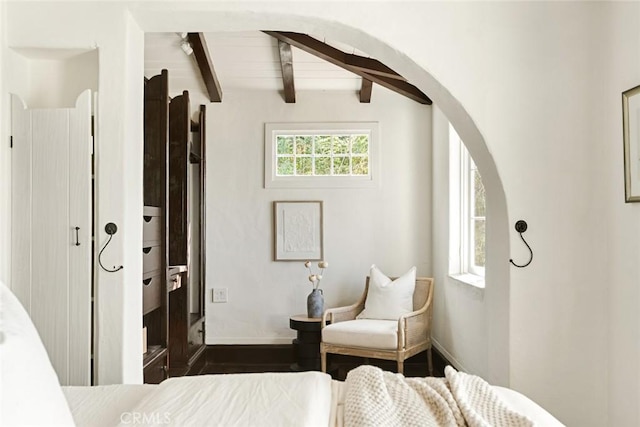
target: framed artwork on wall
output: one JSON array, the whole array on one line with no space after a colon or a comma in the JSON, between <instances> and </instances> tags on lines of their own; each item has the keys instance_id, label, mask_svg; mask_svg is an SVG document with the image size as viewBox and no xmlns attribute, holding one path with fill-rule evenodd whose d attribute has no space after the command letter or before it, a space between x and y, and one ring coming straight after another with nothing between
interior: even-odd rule
<instances>
[{"instance_id":1,"label":"framed artwork on wall","mask_svg":"<svg viewBox=\"0 0 640 427\"><path fill-rule=\"evenodd\" d=\"M273 201L274 230L274 261L323 260L323 201Z\"/></svg>"},{"instance_id":2,"label":"framed artwork on wall","mask_svg":"<svg viewBox=\"0 0 640 427\"><path fill-rule=\"evenodd\" d=\"M623 130L624 152L625 195L625 202L640 202L640 86L637 86L622 93L623 111Z\"/></svg>"}]
</instances>

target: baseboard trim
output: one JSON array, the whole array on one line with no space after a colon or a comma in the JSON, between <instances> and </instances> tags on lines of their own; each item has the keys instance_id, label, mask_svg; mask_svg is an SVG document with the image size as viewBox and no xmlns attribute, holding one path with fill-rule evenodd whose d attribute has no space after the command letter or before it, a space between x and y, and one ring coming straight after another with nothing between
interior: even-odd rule
<instances>
[{"instance_id":1,"label":"baseboard trim","mask_svg":"<svg viewBox=\"0 0 640 427\"><path fill-rule=\"evenodd\" d=\"M435 350L439 352L443 359L459 371L466 372L470 372L450 353L436 340L432 338L432 344Z\"/></svg>"}]
</instances>

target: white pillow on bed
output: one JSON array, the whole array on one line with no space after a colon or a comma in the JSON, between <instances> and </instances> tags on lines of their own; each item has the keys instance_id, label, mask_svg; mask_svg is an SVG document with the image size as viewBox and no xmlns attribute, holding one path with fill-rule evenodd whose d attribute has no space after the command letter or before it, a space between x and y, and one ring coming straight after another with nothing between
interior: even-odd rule
<instances>
[{"instance_id":1,"label":"white pillow on bed","mask_svg":"<svg viewBox=\"0 0 640 427\"><path fill-rule=\"evenodd\" d=\"M4 283L0 283L0 426L75 425L72 416L56 375L43 344L29 316L16 297Z\"/></svg>"},{"instance_id":2,"label":"white pillow on bed","mask_svg":"<svg viewBox=\"0 0 640 427\"><path fill-rule=\"evenodd\" d=\"M355 318L364 319L398 320L400 316L413 311L413 296L415 287L416 273L416 267L414 266L406 273L394 280L391 279L384 274L373 264L370 270L369 286L365 302L365 309Z\"/></svg>"}]
</instances>

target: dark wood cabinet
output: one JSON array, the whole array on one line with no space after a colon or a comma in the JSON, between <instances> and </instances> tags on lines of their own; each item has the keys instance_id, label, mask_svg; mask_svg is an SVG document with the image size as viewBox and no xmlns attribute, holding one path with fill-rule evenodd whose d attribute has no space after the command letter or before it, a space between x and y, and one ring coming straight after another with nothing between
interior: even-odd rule
<instances>
[{"instance_id":1,"label":"dark wood cabinet","mask_svg":"<svg viewBox=\"0 0 640 427\"><path fill-rule=\"evenodd\" d=\"M193 251L191 259L190 278L189 330L188 337L190 354L197 352L199 347L204 346L205 323L204 318L205 311L206 245L206 127L206 105L200 105L198 115L198 122L191 125L192 135L192 143L190 149L190 161L191 193L193 197L191 220L191 230L195 230L191 241L197 243L197 250Z\"/></svg>"},{"instance_id":2,"label":"dark wood cabinet","mask_svg":"<svg viewBox=\"0 0 640 427\"><path fill-rule=\"evenodd\" d=\"M143 355L143 369L145 382L157 383L165 379L168 366L168 298L166 285L168 260L167 237L168 218L167 214L168 198L168 183L169 121L168 71L163 70L161 74L145 81L144 96L144 186L143 229L142 251L143 257L143 274L141 282L143 301L143 329L142 333L146 333L146 351Z\"/></svg>"},{"instance_id":3,"label":"dark wood cabinet","mask_svg":"<svg viewBox=\"0 0 640 427\"><path fill-rule=\"evenodd\" d=\"M169 129L169 232L170 236L169 245L169 264L173 266L184 265L189 266L189 211L188 206L189 200L190 182L188 174L189 168L189 158L191 139L191 124L189 98L188 92L184 91L182 95L171 98L169 116L170 120Z\"/></svg>"},{"instance_id":4,"label":"dark wood cabinet","mask_svg":"<svg viewBox=\"0 0 640 427\"><path fill-rule=\"evenodd\" d=\"M205 231L204 227L205 175L205 107L201 105L196 122L191 119L188 91L173 98L168 97L168 72L164 69L161 74L145 81L145 125L143 248L143 325L146 329L148 349L144 356L144 382L160 382L168 376L185 375L204 351L204 265Z\"/></svg>"},{"instance_id":5,"label":"dark wood cabinet","mask_svg":"<svg viewBox=\"0 0 640 427\"><path fill-rule=\"evenodd\" d=\"M170 219L169 230L170 239L169 244L170 274L172 269L187 266L186 271L177 272L183 285L169 294L169 343L170 376L185 375L204 350L204 278L202 248L204 248L204 231L202 219L204 199L203 170L201 151L204 146L204 129L205 123L204 106L198 116L198 122L192 122L189 107L189 94L185 91L179 96L172 98L170 106L170 144L169 215ZM194 245L196 238L199 245Z\"/></svg>"}]
</instances>

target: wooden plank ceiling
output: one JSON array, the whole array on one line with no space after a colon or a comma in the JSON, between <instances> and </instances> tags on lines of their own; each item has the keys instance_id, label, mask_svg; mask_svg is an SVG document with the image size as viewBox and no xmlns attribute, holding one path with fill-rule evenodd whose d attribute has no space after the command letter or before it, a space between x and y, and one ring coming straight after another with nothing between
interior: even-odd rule
<instances>
[{"instance_id":1,"label":"wooden plank ceiling","mask_svg":"<svg viewBox=\"0 0 640 427\"><path fill-rule=\"evenodd\" d=\"M286 32L255 32L218 33L146 33L145 38L145 77L157 75L163 67L169 70L170 88L178 88L206 93L211 102L222 102L222 88L229 89L274 90L282 93L285 102L294 104L296 90L351 90L359 95L360 102L367 103L375 96L374 86L381 86L423 104L431 104L431 99L393 70L363 52L346 45L303 34Z\"/></svg>"}]
</instances>

